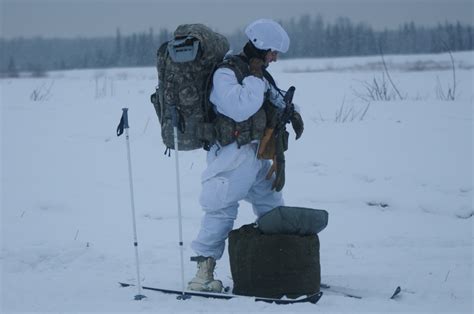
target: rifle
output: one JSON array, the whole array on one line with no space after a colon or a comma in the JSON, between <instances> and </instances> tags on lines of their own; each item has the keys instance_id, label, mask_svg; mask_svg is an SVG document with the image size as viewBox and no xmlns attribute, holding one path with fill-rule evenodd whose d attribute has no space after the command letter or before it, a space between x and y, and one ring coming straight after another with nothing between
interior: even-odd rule
<instances>
[{"instance_id":1,"label":"rifle","mask_svg":"<svg viewBox=\"0 0 474 314\"><path fill-rule=\"evenodd\" d=\"M282 111L278 113L275 127L273 128L268 127L265 131L260 143L260 146L258 150L258 158L263 159L272 159L273 161L272 167L267 175L267 179L270 179L273 173L276 172L276 178L272 185L272 189L274 189L278 192L282 190L285 182L285 160L284 151L286 151L288 147L288 133L286 130L286 124L290 122L291 118L294 113L294 106L292 102L295 90L295 86L291 86L288 90L284 97L285 107Z\"/></svg>"},{"instance_id":2,"label":"rifle","mask_svg":"<svg viewBox=\"0 0 474 314\"><path fill-rule=\"evenodd\" d=\"M280 132L286 129L286 124L290 123L291 118L294 113L294 108L293 99L295 91L295 87L291 86L286 93L283 99L285 104L285 108L284 109L280 114L277 120L277 124L274 132L276 137L278 132Z\"/></svg>"}]
</instances>

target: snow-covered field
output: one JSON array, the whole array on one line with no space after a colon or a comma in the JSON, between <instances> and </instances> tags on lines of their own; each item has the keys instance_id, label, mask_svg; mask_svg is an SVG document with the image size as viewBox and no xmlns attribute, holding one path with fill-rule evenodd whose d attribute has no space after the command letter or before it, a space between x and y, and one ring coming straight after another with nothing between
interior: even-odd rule
<instances>
[{"instance_id":1,"label":"snow-covered field","mask_svg":"<svg viewBox=\"0 0 474 314\"><path fill-rule=\"evenodd\" d=\"M1 312L132 312L214 312L218 313L255 312L337 312L472 313L474 296L473 281L473 98L474 52L454 53L456 64L456 100L451 102L438 99L436 91L438 85L446 91L452 83L449 55L385 56L391 76L405 100L371 102L364 116L368 103L355 95L365 93L364 84L383 77L379 57L327 59L281 60L270 68L282 88L296 85L295 101L301 109L306 125L302 139L296 142L292 138L287 156L287 182L284 192L286 204L325 209L329 212L329 226L320 234L322 282L350 288L366 297L359 300L326 293L317 305L305 304L282 306L237 299L226 301L194 298L180 302L172 296L148 291L144 301L134 301L135 288L118 288L118 281L135 281L135 266L125 138L114 135L123 107L129 107L130 134L142 279L145 285L181 289L174 159L164 156L157 118L148 97L156 84L156 69L150 68L67 71L50 73L48 78L0 79L2 129L1 278ZM187 261L193 254L188 245L198 231L202 212L198 205L201 172L205 164L205 153L201 150L180 154L186 280L194 276L195 264ZM228 286L232 285L227 253L218 264L216 275ZM242 202L235 228L254 220L250 205ZM402 294L395 301L387 298L398 284L403 288Z\"/></svg>"}]
</instances>

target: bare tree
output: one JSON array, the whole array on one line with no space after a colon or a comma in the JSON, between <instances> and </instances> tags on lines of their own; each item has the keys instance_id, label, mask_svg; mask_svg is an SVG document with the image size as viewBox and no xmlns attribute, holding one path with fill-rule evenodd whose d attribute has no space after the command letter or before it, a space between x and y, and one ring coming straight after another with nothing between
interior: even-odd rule
<instances>
[{"instance_id":1,"label":"bare tree","mask_svg":"<svg viewBox=\"0 0 474 314\"><path fill-rule=\"evenodd\" d=\"M381 45L379 45L379 49L383 64L384 70L392 86L395 91L400 99L400 100L404 100L404 96L403 98L397 87L394 83L391 77L386 64L384 57L383 51Z\"/></svg>"},{"instance_id":2,"label":"bare tree","mask_svg":"<svg viewBox=\"0 0 474 314\"><path fill-rule=\"evenodd\" d=\"M33 101L48 101L51 96L51 90L54 84L54 80L52 81L51 81L49 85L46 82L34 89L30 95L30 99Z\"/></svg>"},{"instance_id":3,"label":"bare tree","mask_svg":"<svg viewBox=\"0 0 474 314\"><path fill-rule=\"evenodd\" d=\"M370 106L370 102L368 102L365 108L360 110L354 109L354 105L349 108L343 106L345 106L345 96L344 98L341 105L341 106L337 112L336 113L334 122L339 123L352 122L356 120L362 121L365 117L365 116L368 111Z\"/></svg>"},{"instance_id":4,"label":"bare tree","mask_svg":"<svg viewBox=\"0 0 474 314\"><path fill-rule=\"evenodd\" d=\"M452 52L448 45L443 40L443 45L445 49L449 54L451 61L452 77L453 81L452 85L448 85L448 89L445 93L438 76L437 78L436 93L438 99L445 100L453 101L455 100L456 92L456 79L455 62L453 57Z\"/></svg>"},{"instance_id":5,"label":"bare tree","mask_svg":"<svg viewBox=\"0 0 474 314\"><path fill-rule=\"evenodd\" d=\"M366 91L362 92L359 92L353 89L355 95L362 100L367 102L374 101L390 101L395 99L397 97L393 91L389 91L385 77L385 72L382 72L382 78L374 77L372 81L368 82L366 81L360 81Z\"/></svg>"}]
</instances>

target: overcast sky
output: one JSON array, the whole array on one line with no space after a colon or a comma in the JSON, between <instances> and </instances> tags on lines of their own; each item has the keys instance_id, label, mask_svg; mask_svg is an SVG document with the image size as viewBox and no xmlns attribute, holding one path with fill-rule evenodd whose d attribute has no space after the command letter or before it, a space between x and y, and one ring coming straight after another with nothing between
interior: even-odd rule
<instances>
[{"instance_id":1,"label":"overcast sky","mask_svg":"<svg viewBox=\"0 0 474 314\"><path fill-rule=\"evenodd\" d=\"M114 36L117 27L125 34L147 30L152 26L156 32L163 26L171 30L180 24L200 22L225 33L244 28L251 21L262 17L286 20L306 14L315 16L319 14L327 21L333 21L336 17L345 16L356 22L365 21L377 29L388 28L396 28L400 23L412 21L421 25L431 25L446 21L454 22L458 20L473 25L474 0L303 0L204 0L200 1L182 0L1 0L1 24L0 33L2 37L10 38L18 36L29 37L40 35L44 37L75 37Z\"/></svg>"}]
</instances>

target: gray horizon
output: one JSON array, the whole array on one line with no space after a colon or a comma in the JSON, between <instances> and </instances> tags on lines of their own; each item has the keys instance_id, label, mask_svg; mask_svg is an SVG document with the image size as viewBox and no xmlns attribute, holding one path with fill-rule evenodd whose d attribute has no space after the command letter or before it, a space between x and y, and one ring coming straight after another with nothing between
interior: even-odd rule
<instances>
[{"instance_id":1,"label":"gray horizon","mask_svg":"<svg viewBox=\"0 0 474 314\"><path fill-rule=\"evenodd\" d=\"M158 32L162 27L171 30L184 23L203 23L221 32L228 34L242 29L253 20L263 17L286 21L306 14L314 17L320 15L327 22L333 22L339 17L346 17L355 23L364 22L377 30L397 28L404 23L413 22L419 26L433 26L439 23L459 21L464 24L473 25L473 16L474 0L366 0L360 1L338 0L327 1L289 0L263 0L259 1L241 0L207 0L201 1L179 0L62 0L0 0L1 17L0 38L30 37L57 38L97 37L114 36L117 28L124 35L146 31L151 28Z\"/></svg>"}]
</instances>

